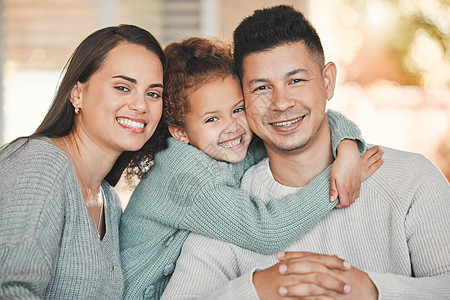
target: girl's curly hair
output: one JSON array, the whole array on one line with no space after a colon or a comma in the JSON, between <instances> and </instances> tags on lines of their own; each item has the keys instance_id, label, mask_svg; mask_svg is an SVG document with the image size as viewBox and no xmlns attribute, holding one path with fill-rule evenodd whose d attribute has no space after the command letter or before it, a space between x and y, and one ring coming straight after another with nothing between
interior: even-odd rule
<instances>
[{"instance_id":1,"label":"girl's curly hair","mask_svg":"<svg viewBox=\"0 0 450 300\"><path fill-rule=\"evenodd\" d=\"M210 39L195 37L191 37L179 42L175 42L171 43L165 47L164 52L166 59L166 67L164 75L164 106L163 119L166 125L177 126L183 126L186 114L190 111L190 95L196 90L205 84L219 78L223 78L230 75L238 79L233 62L232 55L231 46L223 42L216 39Z\"/></svg>"}]
</instances>

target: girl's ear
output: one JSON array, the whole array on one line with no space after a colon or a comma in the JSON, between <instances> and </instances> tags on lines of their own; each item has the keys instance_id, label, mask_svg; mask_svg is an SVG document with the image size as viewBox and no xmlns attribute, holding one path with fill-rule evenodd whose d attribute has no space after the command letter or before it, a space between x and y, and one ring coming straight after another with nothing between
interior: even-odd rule
<instances>
[{"instance_id":1,"label":"girl's ear","mask_svg":"<svg viewBox=\"0 0 450 300\"><path fill-rule=\"evenodd\" d=\"M70 94L70 101L74 107L78 107L81 108L82 104L81 89L82 83L78 82L73 86L73 87Z\"/></svg>"},{"instance_id":2,"label":"girl's ear","mask_svg":"<svg viewBox=\"0 0 450 300\"><path fill-rule=\"evenodd\" d=\"M189 144L189 139L183 127L179 126L175 126L169 125L168 127L170 134L171 132L172 137L186 144Z\"/></svg>"}]
</instances>

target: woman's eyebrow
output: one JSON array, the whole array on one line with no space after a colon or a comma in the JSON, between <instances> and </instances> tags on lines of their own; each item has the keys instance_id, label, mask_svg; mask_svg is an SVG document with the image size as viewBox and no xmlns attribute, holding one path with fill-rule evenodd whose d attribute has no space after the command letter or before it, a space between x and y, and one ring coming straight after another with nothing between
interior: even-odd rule
<instances>
[{"instance_id":1,"label":"woman's eyebrow","mask_svg":"<svg viewBox=\"0 0 450 300\"><path fill-rule=\"evenodd\" d=\"M113 76L113 78L121 78L130 82L134 84L138 83L137 82L137 80L133 78L127 76L121 75L116 75L118 76Z\"/></svg>"},{"instance_id":2,"label":"woman's eyebrow","mask_svg":"<svg viewBox=\"0 0 450 300\"><path fill-rule=\"evenodd\" d=\"M121 75L116 75L118 76L113 76L113 78L121 78L130 82L134 84L138 83L137 82L137 80L133 78L127 76ZM158 87L163 88L163 84L159 83L149 84L149 88L156 88Z\"/></svg>"}]
</instances>

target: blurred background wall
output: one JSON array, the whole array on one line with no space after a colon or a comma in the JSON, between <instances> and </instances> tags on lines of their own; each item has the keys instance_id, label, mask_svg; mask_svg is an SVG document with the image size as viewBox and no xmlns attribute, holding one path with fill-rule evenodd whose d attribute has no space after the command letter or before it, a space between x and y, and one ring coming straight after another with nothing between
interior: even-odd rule
<instances>
[{"instance_id":1,"label":"blurred background wall","mask_svg":"<svg viewBox=\"0 0 450 300\"><path fill-rule=\"evenodd\" d=\"M62 68L72 52L82 39L98 28L123 23L131 23L145 28L154 34L163 46L172 41L176 41L188 36L212 36L231 41L234 28L255 9L280 4L289 4L303 11L315 26L322 39L327 60L333 60L338 66L338 83L335 96L328 106L344 113L358 124L368 142L409 151L421 153L433 161L450 180L450 0L306 0L288 1L266 0L23 0L1 0L0 45L1 70L0 77L0 145L20 136L31 134L44 117L55 92Z\"/></svg>"}]
</instances>

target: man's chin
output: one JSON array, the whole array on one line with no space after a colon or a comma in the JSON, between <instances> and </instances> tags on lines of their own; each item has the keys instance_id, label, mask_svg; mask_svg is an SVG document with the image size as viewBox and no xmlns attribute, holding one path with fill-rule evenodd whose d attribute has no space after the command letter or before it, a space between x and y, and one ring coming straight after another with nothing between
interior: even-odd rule
<instances>
[{"instance_id":1,"label":"man's chin","mask_svg":"<svg viewBox=\"0 0 450 300\"><path fill-rule=\"evenodd\" d=\"M291 152L305 148L309 143L310 139L300 140L296 139L298 140L280 141L275 141L271 143L273 148L279 151L286 152Z\"/></svg>"}]
</instances>

